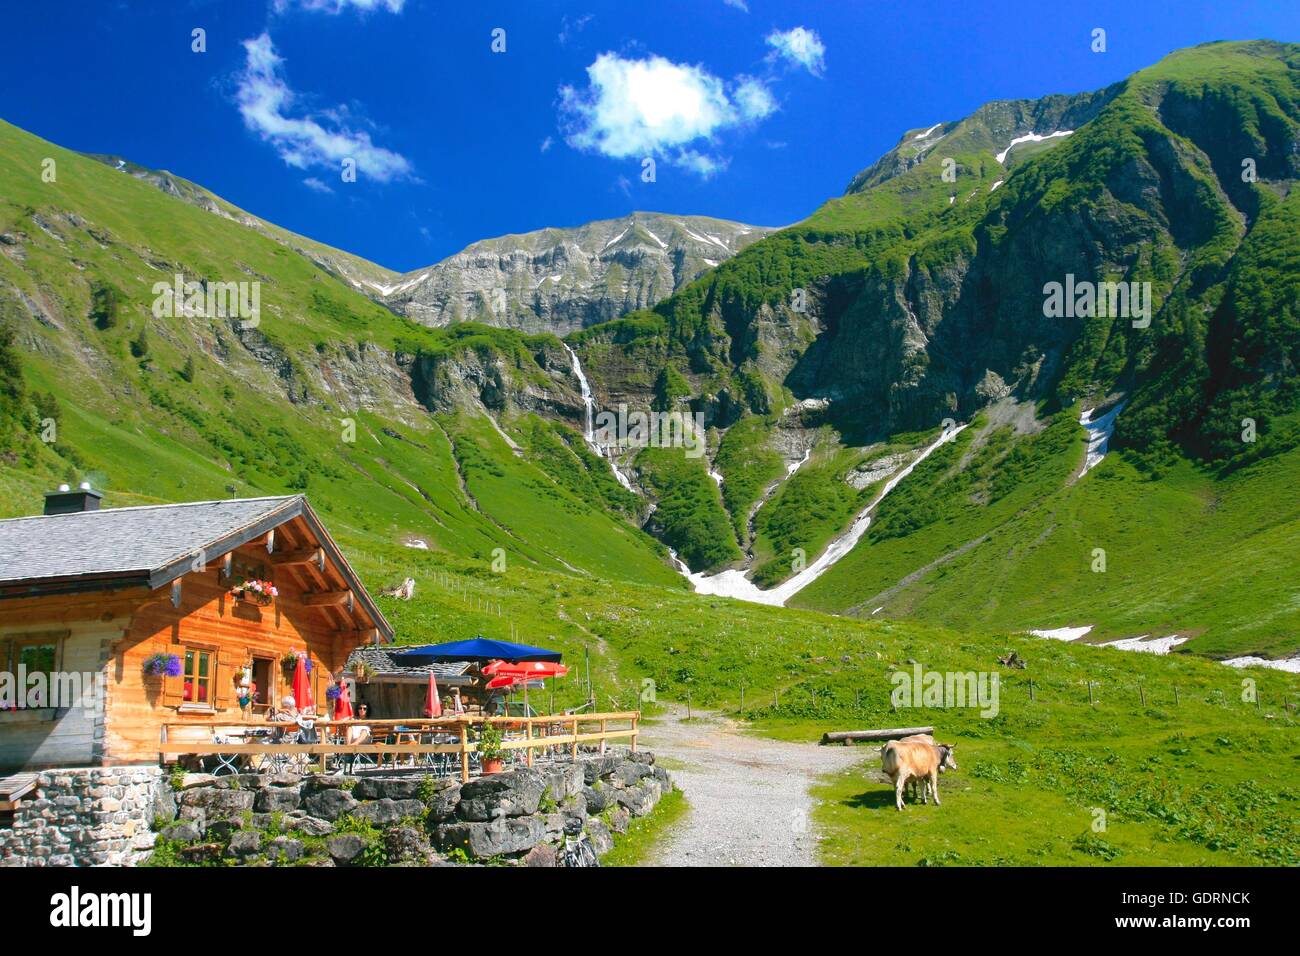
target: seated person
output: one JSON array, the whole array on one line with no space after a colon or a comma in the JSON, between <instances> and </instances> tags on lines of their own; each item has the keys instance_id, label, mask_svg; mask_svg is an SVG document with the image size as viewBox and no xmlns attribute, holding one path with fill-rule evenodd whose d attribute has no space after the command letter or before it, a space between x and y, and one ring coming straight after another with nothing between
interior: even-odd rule
<instances>
[{"instance_id":1,"label":"seated person","mask_svg":"<svg viewBox=\"0 0 1300 956\"><path fill-rule=\"evenodd\" d=\"M346 744L365 744L373 742L371 731L370 727L358 724L350 724L346 727L345 738ZM357 710L357 719L365 719L369 714L368 704L360 703Z\"/></svg>"},{"instance_id":2,"label":"seated person","mask_svg":"<svg viewBox=\"0 0 1300 956\"><path fill-rule=\"evenodd\" d=\"M300 716L295 699L290 693L282 697L281 702L281 708L272 712L268 719L277 722L297 722Z\"/></svg>"},{"instance_id":3,"label":"seated person","mask_svg":"<svg viewBox=\"0 0 1300 956\"><path fill-rule=\"evenodd\" d=\"M282 730L276 732L272 738L277 741L282 741L310 743L316 742L318 738L314 730L314 715L298 710L295 698L291 695L284 695L281 700L281 709L273 713L268 719L273 722L284 723L295 723L299 729L291 735Z\"/></svg>"}]
</instances>

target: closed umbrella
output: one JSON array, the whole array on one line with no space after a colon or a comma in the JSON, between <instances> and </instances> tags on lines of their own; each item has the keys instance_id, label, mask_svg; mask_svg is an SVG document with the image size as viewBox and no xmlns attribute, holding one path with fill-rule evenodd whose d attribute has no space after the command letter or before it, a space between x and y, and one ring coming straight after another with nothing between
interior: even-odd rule
<instances>
[{"instance_id":1,"label":"closed umbrella","mask_svg":"<svg viewBox=\"0 0 1300 956\"><path fill-rule=\"evenodd\" d=\"M434 673L430 672L429 677L429 686L424 711L424 716L431 718L442 717L442 707L436 683L436 679Z\"/></svg>"},{"instance_id":2,"label":"closed umbrella","mask_svg":"<svg viewBox=\"0 0 1300 956\"><path fill-rule=\"evenodd\" d=\"M333 720L345 720L353 718L353 714L347 682L340 680L339 685L340 692L335 701Z\"/></svg>"},{"instance_id":3,"label":"closed umbrella","mask_svg":"<svg viewBox=\"0 0 1300 956\"><path fill-rule=\"evenodd\" d=\"M300 655L297 660L292 681L292 692L295 700L295 704L299 712L310 712L314 707L311 691L310 680L307 673L305 657Z\"/></svg>"}]
</instances>

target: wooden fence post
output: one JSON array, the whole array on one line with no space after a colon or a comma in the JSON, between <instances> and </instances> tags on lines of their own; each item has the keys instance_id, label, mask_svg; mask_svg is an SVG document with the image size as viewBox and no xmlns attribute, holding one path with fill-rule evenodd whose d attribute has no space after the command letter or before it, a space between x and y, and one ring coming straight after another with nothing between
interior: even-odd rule
<instances>
[{"instance_id":1,"label":"wooden fence post","mask_svg":"<svg viewBox=\"0 0 1300 956\"><path fill-rule=\"evenodd\" d=\"M603 756L606 752L606 746L607 740L603 737L607 729L607 722L603 717L600 721L600 731L602 735L599 747L599 753Z\"/></svg>"},{"instance_id":2,"label":"wooden fence post","mask_svg":"<svg viewBox=\"0 0 1300 956\"><path fill-rule=\"evenodd\" d=\"M460 744L461 756L461 779L462 783L468 782L469 778L468 724L463 720L459 725Z\"/></svg>"},{"instance_id":3,"label":"wooden fence post","mask_svg":"<svg viewBox=\"0 0 1300 956\"><path fill-rule=\"evenodd\" d=\"M1029 694L1031 702L1036 700L1035 696L1034 685L1032 678L1029 678Z\"/></svg>"},{"instance_id":4,"label":"wooden fence post","mask_svg":"<svg viewBox=\"0 0 1300 956\"><path fill-rule=\"evenodd\" d=\"M637 752L637 743L639 712L633 714L631 719L632 725L631 750L632 754Z\"/></svg>"},{"instance_id":5,"label":"wooden fence post","mask_svg":"<svg viewBox=\"0 0 1300 956\"><path fill-rule=\"evenodd\" d=\"M571 746L571 755L572 759L576 760L578 756L578 741L577 739L579 731L579 718L574 715L573 722L573 740Z\"/></svg>"},{"instance_id":6,"label":"wooden fence post","mask_svg":"<svg viewBox=\"0 0 1300 956\"><path fill-rule=\"evenodd\" d=\"M1090 705L1095 705L1094 702L1092 687L1092 682L1090 679L1087 683L1088 687L1088 693Z\"/></svg>"},{"instance_id":7,"label":"wooden fence post","mask_svg":"<svg viewBox=\"0 0 1300 956\"><path fill-rule=\"evenodd\" d=\"M533 766L533 750L532 746L533 734L533 723L532 718L525 716L526 728L526 740L528 745L526 749L526 766L530 768Z\"/></svg>"}]
</instances>

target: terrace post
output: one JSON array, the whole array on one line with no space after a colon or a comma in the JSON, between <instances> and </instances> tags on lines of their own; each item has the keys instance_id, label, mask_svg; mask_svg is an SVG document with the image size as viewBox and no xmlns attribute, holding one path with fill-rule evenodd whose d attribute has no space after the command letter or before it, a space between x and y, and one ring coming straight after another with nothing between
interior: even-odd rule
<instances>
[{"instance_id":1,"label":"terrace post","mask_svg":"<svg viewBox=\"0 0 1300 956\"><path fill-rule=\"evenodd\" d=\"M463 721L459 725L461 759L461 779L462 783L468 782L469 778L469 756L468 745L467 722Z\"/></svg>"},{"instance_id":2,"label":"terrace post","mask_svg":"<svg viewBox=\"0 0 1300 956\"><path fill-rule=\"evenodd\" d=\"M574 760L576 760L578 755L578 747L579 719L576 715L573 719L573 738L571 746L571 755Z\"/></svg>"},{"instance_id":3,"label":"terrace post","mask_svg":"<svg viewBox=\"0 0 1300 956\"><path fill-rule=\"evenodd\" d=\"M526 766L530 768L533 766L533 749L532 745L533 737L533 721L531 717L525 716L527 745L526 750Z\"/></svg>"},{"instance_id":4,"label":"terrace post","mask_svg":"<svg viewBox=\"0 0 1300 956\"><path fill-rule=\"evenodd\" d=\"M637 752L638 721L640 716L639 711L634 713L631 719L632 726L631 743L631 753Z\"/></svg>"}]
</instances>

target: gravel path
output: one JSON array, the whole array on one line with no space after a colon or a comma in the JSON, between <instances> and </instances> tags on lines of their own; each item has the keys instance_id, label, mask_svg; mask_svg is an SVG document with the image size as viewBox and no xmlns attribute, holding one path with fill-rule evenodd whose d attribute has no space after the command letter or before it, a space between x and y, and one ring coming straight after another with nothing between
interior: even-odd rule
<instances>
[{"instance_id":1,"label":"gravel path","mask_svg":"<svg viewBox=\"0 0 1300 956\"><path fill-rule=\"evenodd\" d=\"M638 742L664 760L667 767L684 792L689 806L687 818L667 832L651 856L650 864L669 866L814 866L816 839L811 822L813 801L807 790L818 777L847 767L864 759L861 748L821 747L814 743L786 743L740 733L736 722L713 713L696 711L688 722L683 709L644 729Z\"/></svg>"}]
</instances>

